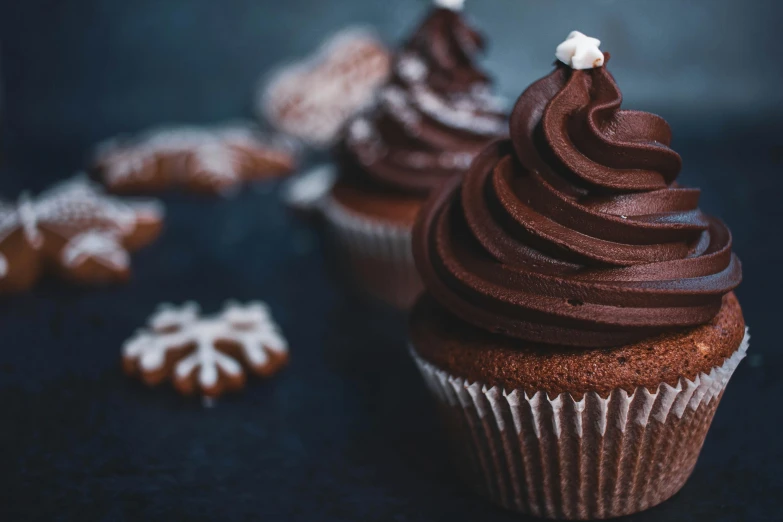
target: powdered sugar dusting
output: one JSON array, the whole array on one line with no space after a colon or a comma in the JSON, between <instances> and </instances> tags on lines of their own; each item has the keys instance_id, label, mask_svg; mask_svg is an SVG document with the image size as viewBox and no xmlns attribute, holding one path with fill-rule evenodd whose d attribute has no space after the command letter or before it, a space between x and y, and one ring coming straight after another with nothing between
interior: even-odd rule
<instances>
[{"instance_id":1,"label":"powdered sugar dusting","mask_svg":"<svg viewBox=\"0 0 783 522\"><path fill-rule=\"evenodd\" d=\"M428 68L422 59L412 52L406 52L397 60L396 71L399 77L407 83L407 91L397 87L387 87L382 93L382 99L387 102L393 116L398 117L412 126L420 119L417 110L444 125L477 134L491 136L505 132L506 122L501 118L482 115L481 113L488 110L495 111L501 104L499 100L492 96L486 86L479 84L472 87L470 94L456 93L445 95L436 92L427 85ZM389 89L396 89L403 94L396 94L392 104L387 98ZM416 114L415 118L406 113L410 112Z\"/></svg>"},{"instance_id":2,"label":"powdered sugar dusting","mask_svg":"<svg viewBox=\"0 0 783 522\"><path fill-rule=\"evenodd\" d=\"M493 96L487 86L480 82L468 87L466 92L440 92L430 87L429 82L431 74L427 61L414 50L408 49L401 53L394 62L394 79L379 91L375 111L359 117L348 127L347 142L361 164L369 166L383 158L391 165L418 170L435 169L466 169L472 161L474 154L460 151L442 150L443 135L452 129L472 134L482 139L504 135L507 127L501 100ZM403 127L408 137L421 140L421 146L412 143L404 147L390 147L384 140L385 125L391 120Z\"/></svg>"},{"instance_id":3,"label":"powdered sugar dusting","mask_svg":"<svg viewBox=\"0 0 783 522\"><path fill-rule=\"evenodd\" d=\"M420 123L421 119L420 115L410 106L408 95L405 90L395 86L388 86L381 91L380 97L389 115L401 122L410 132L415 133L417 132L416 126Z\"/></svg>"},{"instance_id":4,"label":"powdered sugar dusting","mask_svg":"<svg viewBox=\"0 0 783 522\"><path fill-rule=\"evenodd\" d=\"M483 116L476 114L480 107L470 103L469 98L461 97L459 105L448 102L424 85L417 85L411 89L412 98L417 107L425 114L445 125L477 134L490 136L501 134L505 128L505 123L502 119Z\"/></svg>"}]
</instances>

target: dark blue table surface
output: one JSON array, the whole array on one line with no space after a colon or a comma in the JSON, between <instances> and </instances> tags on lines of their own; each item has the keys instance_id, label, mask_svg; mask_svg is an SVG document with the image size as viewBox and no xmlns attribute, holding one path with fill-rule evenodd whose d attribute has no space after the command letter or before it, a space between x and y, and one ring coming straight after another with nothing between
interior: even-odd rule
<instances>
[{"instance_id":1,"label":"dark blue table surface","mask_svg":"<svg viewBox=\"0 0 783 522\"><path fill-rule=\"evenodd\" d=\"M133 280L127 285L95 290L46 281L32 292L0 300L0 520L263 520L342 521L521 520L471 495L456 479L446 458L428 394L405 350L405 315L345 292L325 267L323 242L316 229L286 213L274 184L247 189L233 199L211 199L175 193L163 196L168 212L165 233L156 243L133 256ZM196 122L250 115L251 79L282 50L256 48L258 67L243 46L251 31L240 27L236 49L244 60L223 65L227 79L175 82L152 41L171 48L157 17L136 18L124 40L118 32L126 25L110 22L131 12L127 3L77 2L71 11L52 1L6 4L0 10L5 92L4 161L0 171L0 193L12 198L22 188L39 189L79 168L91 143L108 135L171 119ZM692 477L680 493L661 506L627 519L637 521L779 521L783 512L780 438L783 389L778 333L781 308L781 194L783 190L783 125L770 107L728 111L714 110L674 110L664 114L675 128L675 147L684 157L683 183L702 187L702 208L723 218L734 232L734 247L743 262L744 280L738 292L752 336L750 352L728 387ZM251 381L244 392L220 399L214 407L205 409L197 398L181 398L167 385L152 390L120 373L120 346L162 301L178 303L192 298L207 311L216 311L225 299L266 300L290 341L291 365L270 381ZM114 52L127 57L120 42L146 42L143 70L143 79L128 77L110 62ZM167 13L166 26L197 41L201 26ZM360 12L384 27L383 7ZM665 101L636 93L643 104L665 107ZM151 70L161 77L163 98L157 96ZM413 11L404 21L416 18L422 4L404 2ZM223 62L223 54L206 50L204 59ZM198 55L186 54L190 68L198 66ZM223 31L213 16L205 27ZM508 73L507 93L516 92ZM355 21L348 15L328 23ZM82 29L63 29L56 20Z\"/></svg>"}]
</instances>

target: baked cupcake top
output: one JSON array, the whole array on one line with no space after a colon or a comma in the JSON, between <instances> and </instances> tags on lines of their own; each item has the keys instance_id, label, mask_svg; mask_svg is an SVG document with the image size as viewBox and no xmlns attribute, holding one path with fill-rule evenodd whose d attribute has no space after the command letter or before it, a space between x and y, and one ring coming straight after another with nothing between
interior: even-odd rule
<instances>
[{"instance_id":1,"label":"baked cupcake top","mask_svg":"<svg viewBox=\"0 0 783 522\"><path fill-rule=\"evenodd\" d=\"M371 186L424 196L446 179L465 170L478 152L490 141L507 133L507 123L498 100L491 95L489 77L475 65L476 56L484 50L484 38L467 24L459 8L461 2L440 0L422 23L395 56L393 72L388 84L380 90L377 102L373 109L350 122L339 148L346 175Z\"/></svg>"},{"instance_id":2,"label":"baked cupcake top","mask_svg":"<svg viewBox=\"0 0 783 522\"><path fill-rule=\"evenodd\" d=\"M741 283L741 264L731 250L731 233L722 222L698 209L699 189L681 187L675 182L681 168L681 157L670 148L671 130L663 118L649 113L621 109L622 94L605 65L610 56L598 50L599 41L574 32L558 49L554 72L532 84L519 98L510 118L510 139L491 144L478 156L462 180L451 181L425 206L414 229L414 254L418 268L431 295L456 316L483 329L534 342L568 346L603 347L629 343L674 329L706 324L719 312L723 296Z\"/></svg>"}]
</instances>

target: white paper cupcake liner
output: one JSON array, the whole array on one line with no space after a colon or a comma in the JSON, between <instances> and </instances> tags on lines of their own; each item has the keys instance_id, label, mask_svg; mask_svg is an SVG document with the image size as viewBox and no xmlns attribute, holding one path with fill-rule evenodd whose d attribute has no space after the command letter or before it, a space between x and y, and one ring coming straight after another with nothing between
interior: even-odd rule
<instances>
[{"instance_id":1,"label":"white paper cupcake liner","mask_svg":"<svg viewBox=\"0 0 783 522\"><path fill-rule=\"evenodd\" d=\"M508 509L548 518L577 519L609 518L641 511L664 501L680 489L692 471L716 408L729 379L748 349L749 336L747 329L741 345L721 366L700 374L692 380L681 378L675 388L663 382L653 394L642 386L630 394L621 389L613 390L605 399L592 391L578 401L565 392L551 400L542 390L529 394L522 390L504 390L451 375L419 357L412 347L411 352L428 386L436 398L447 423L447 431L454 444L455 456L466 479L486 497Z\"/></svg>"},{"instance_id":2,"label":"white paper cupcake liner","mask_svg":"<svg viewBox=\"0 0 783 522\"><path fill-rule=\"evenodd\" d=\"M401 308L409 307L421 291L422 285L414 263L411 245L412 228L397 224L367 218L351 211L331 197L326 197L320 205L329 226L330 234L342 253L346 253L354 268L370 263L383 272L374 277L370 274L359 275L360 282L368 292L385 301Z\"/></svg>"}]
</instances>

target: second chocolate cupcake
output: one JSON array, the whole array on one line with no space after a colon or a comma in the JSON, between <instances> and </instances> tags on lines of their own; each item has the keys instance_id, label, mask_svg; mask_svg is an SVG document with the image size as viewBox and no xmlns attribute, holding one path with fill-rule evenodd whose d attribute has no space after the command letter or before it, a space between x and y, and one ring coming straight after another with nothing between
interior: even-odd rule
<instances>
[{"instance_id":1,"label":"second chocolate cupcake","mask_svg":"<svg viewBox=\"0 0 783 522\"><path fill-rule=\"evenodd\" d=\"M427 195L444 181L463 174L475 156L488 142L504 134L507 126L500 102L491 95L489 77L475 65L476 55L484 49L484 40L464 19L457 2L440 1L395 56L392 78L380 92L377 105L369 112L351 121L338 148L340 176L325 205L325 213L341 251L347 255L347 266L354 280L371 293L399 307L408 307L422 288L414 268L410 247L411 230L416 216Z\"/></svg>"}]
</instances>

